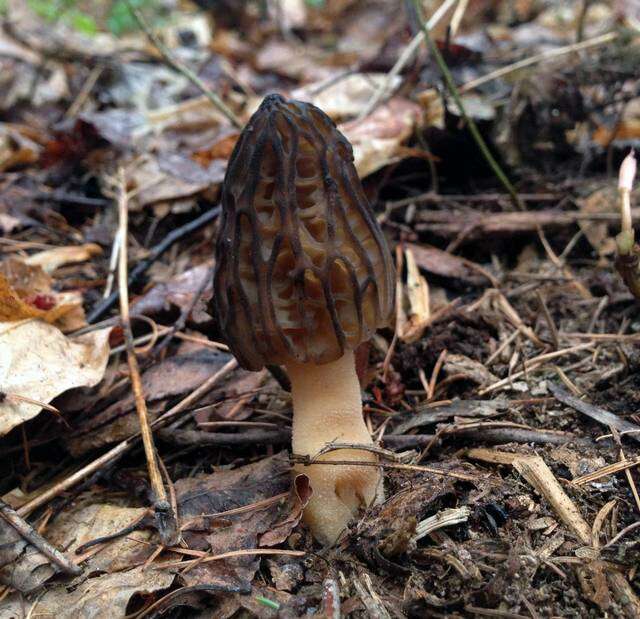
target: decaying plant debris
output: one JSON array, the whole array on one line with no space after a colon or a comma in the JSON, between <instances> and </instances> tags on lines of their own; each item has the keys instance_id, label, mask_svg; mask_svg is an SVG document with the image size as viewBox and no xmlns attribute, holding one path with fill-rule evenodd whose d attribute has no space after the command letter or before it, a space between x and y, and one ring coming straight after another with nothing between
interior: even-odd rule
<instances>
[{"instance_id":1,"label":"decaying plant debris","mask_svg":"<svg viewBox=\"0 0 640 619\"><path fill-rule=\"evenodd\" d=\"M75 3L53 16L34 2L7 0L0 32L0 529L0 617L235 617L640 617L640 500L637 469L640 457L637 255L630 228L640 212L628 175L618 191L618 168L640 139L640 15L632 2L464 1L387 2L383 0L160 3ZM300 519L313 491L305 475L290 476L310 459L291 452L291 401L287 376L278 366L245 372L229 352L210 303L222 179L241 129L267 93L309 101L327 112L354 147L354 162L396 263L395 327L381 330L355 352L365 420L375 442L361 466L381 463L386 500L362 513L331 549L318 546ZM334 466L346 444L327 446Z\"/></svg>"}]
</instances>

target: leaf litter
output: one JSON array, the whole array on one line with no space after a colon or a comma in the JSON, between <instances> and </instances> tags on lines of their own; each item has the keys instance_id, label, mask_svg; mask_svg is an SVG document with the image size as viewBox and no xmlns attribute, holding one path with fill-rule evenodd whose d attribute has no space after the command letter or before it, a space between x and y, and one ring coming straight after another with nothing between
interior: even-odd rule
<instances>
[{"instance_id":1,"label":"leaf litter","mask_svg":"<svg viewBox=\"0 0 640 619\"><path fill-rule=\"evenodd\" d=\"M305 616L640 616L638 453L638 306L615 271L616 235L620 228L614 173L629 149L638 147L637 18L631 3L547 2L423 2L426 17L447 5L431 33L461 93L463 106L517 190L523 209L517 211L481 154L421 37L417 13L383 2L285 1L261 13L250 3L140 5L143 18L169 52L170 67L125 6L108 14L72 2L76 17L44 15L34 3L11 2L0 33L0 380L0 497L0 617L45 616ZM380 331L360 356L365 415L384 459L386 500L362 513L332 549L317 547L299 518L311 491L305 477L290 478L291 401L283 372L248 373L235 367L208 304L220 185L239 130L266 93L275 91L314 102L330 114L353 144L358 173L399 264L396 332ZM160 544L126 359L115 272L119 248L115 184L119 167L125 176L132 327L143 392L170 507L177 512L181 540L170 547ZM640 213L632 193L631 216Z\"/></svg>"}]
</instances>

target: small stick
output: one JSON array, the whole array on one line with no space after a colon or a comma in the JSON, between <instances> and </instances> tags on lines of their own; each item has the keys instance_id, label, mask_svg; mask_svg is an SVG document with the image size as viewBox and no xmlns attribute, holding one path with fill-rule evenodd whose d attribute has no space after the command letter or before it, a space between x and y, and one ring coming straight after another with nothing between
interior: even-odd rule
<instances>
[{"instance_id":1,"label":"small stick","mask_svg":"<svg viewBox=\"0 0 640 619\"><path fill-rule=\"evenodd\" d=\"M215 93L213 93L195 73L189 68L178 61L151 28L140 11L131 4L130 0L125 0L126 5L139 26L144 32L150 41L156 48L169 66L184 76L202 92L212 104L219 111L237 128L242 127L242 123L238 118Z\"/></svg>"},{"instance_id":2,"label":"small stick","mask_svg":"<svg viewBox=\"0 0 640 619\"><path fill-rule=\"evenodd\" d=\"M49 543L26 522L21 518L17 512L0 498L0 516L24 538L28 542L32 545L65 573L77 576L82 573L82 569Z\"/></svg>"},{"instance_id":3,"label":"small stick","mask_svg":"<svg viewBox=\"0 0 640 619\"><path fill-rule=\"evenodd\" d=\"M610 412L583 401L571 395L561 387L550 382L548 388L557 400L579 412L586 415L604 425L613 427L620 431L639 431L640 427ZM628 437L640 443L640 435L636 434L632 432L628 432Z\"/></svg>"},{"instance_id":4,"label":"small stick","mask_svg":"<svg viewBox=\"0 0 640 619\"><path fill-rule=\"evenodd\" d=\"M176 514L172 512L156 457L156 452L148 416L148 412L143 392L142 383L139 367L134 349L134 341L130 319L127 274L128 203L125 176L123 168L118 169L118 202L120 247L118 269L118 284L120 300L121 320L127 351L127 357L133 394L138 415L142 440L147 464L150 484L154 499L155 518L160 538L165 546L173 545L177 536Z\"/></svg>"},{"instance_id":5,"label":"small stick","mask_svg":"<svg viewBox=\"0 0 640 619\"><path fill-rule=\"evenodd\" d=\"M445 83L453 98L468 129L487 163L509 195L514 206L517 210L524 211L525 207L518 195L516 190L490 151L475 122L467 113L459 92L452 75L441 53L432 38L422 19L420 21L424 38L430 51L443 75ZM418 0L412 0L416 11L421 17L421 7Z\"/></svg>"},{"instance_id":6,"label":"small stick","mask_svg":"<svg viewBox=\"0 0 640 619\"><path fill-rule=\"evenodd\" d=\"M432 467L399 463L363 461L327 460L317 460L307 455L300 455L292 454L290 457L291 462L302 464L303 466L318 465L341 465L388 468L389 469L431 473L437 475L448 477L465 481L478 481L479 476L452 471L443 470Z\"/></svg>"},{"instance_id":7,"label":"small stick","mask_svg":"<svg viewBox=\"0 0 640 619\"><path fill-rule=\"evenodd\" d=\"M610 32L579 43L573 44L544 52L524 59L520 61L496 70L490 73L466 83L460 87L460 93L465 93L476 88L481 85L513 72L540 62L550 58L556 57L591 47L603 45L614 40L619 36L617 32Z\"/></svg>"},{"instance_id":8,"label":"small stick","mask_svg":"<svg viewBox=\"0 0 640 619\"><path fill-rule=\"evenodd\" d=\"M396 62L368 104L362 111L356 120L361 120L371 113L388 93L392 82L396 76L400 73L409 61L414 57L424 38L424 31L419 31L404 49ZM440 6L433 14L425 24L425 29L430 30L435 27L446 13L458 0L444 0Z\"/></svg>"},{"instance_id":9,"label":"small stick","mask_svg":"<svg viewBox=\"0 0 640 619\"><path fill-rule=\"evenodd\" d=\"M159 243L151 249L147 258L143 260L133 268L129 275L128 284L130 286L135 283L156 260L176 242L184 237L217 218L221 210L220 205L205 212L195 219L180 227L175 229L170 233ZM117 289L97 305L89 314L87 318L87 323L93 323L115 304L119 297L119 291Z\"/></svg>"},{"instance_id":10,"label":"small stick","mask_svg":"<svg viewBox=\"0 0 640 619\"><path fill-rule=\"evenodd\" d=\"M434 367L428 384L427 401L433 400L435 393L437 381L439 374L448 353L448 351L445 347L440 353Z\"/></svg>"},{"instance_id":11,"label":"small stick","mask_svg":"<svg viewBox=\"0 0 640 619\"><path fill-rule=\"evenodd\" d=\"M558 331L556 327L555 323L550 313L544 298L539 290L536 291L538 300L551 335L554 345L555 350L559 350L559 344Z\"/></svg>"}]
</instances>

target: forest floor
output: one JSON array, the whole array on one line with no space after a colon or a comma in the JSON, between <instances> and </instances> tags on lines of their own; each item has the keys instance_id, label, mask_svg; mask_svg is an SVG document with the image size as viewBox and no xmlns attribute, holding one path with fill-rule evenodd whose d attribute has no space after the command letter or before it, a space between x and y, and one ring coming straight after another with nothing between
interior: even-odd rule
<instances>
[{"instance_id":1,"label":"forest floor","mask_svg":"<svg viewBox=\"0 0 640 619\"><path fill-rule=\"evenodd\" d=\"M620 229L617 173L623 158L640 143L640 18L630 2L423 2L431 33L462 98L466 121L423 40L414 3L354 0L255 2L136 2L137 20L123 0L88 9L82 1L49 15L38 2L7 2L0 32L0 603L0 618L19 617L392 617L640 617L640 477L640 323L637 303L615 270L616 236ZM238 133L264 96L273 91L320 106L353 143L357 170L396 260L400 301L394 326L375 335L365 350L364 414L381 453L386 500L362 513L332 549L318 546L300 519L306 493L291 486L290 397L279 373L243 371L228 351L209 306L221 184ZM143 410L152 429L158 464L150 474L139 432ZM468 126L472 119L499 169L489 166ZM134 338L136 366L126 348L128 323ZM159 514L159 491L166 493L168 519ZM181 541L173 535L170 514L176 514ZM127 259L117 271L124 237Z\"/></svg>"}]
</instances>

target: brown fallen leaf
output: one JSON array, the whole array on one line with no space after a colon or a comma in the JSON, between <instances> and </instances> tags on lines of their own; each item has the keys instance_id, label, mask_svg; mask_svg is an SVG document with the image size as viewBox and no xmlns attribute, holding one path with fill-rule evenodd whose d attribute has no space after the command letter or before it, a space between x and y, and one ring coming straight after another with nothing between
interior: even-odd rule
<instances>
[{"instance_id":1,"label":"brown fallen leaf","mask_svg":"<svg viewBox=\"0 0 640 619\"><path fill-rule=\"evenodd\" d=\"M2 123L0 126L0 172L2 172L30 164L35 163L39 157L40 147L20 131L20 126L13 126Z\"/></svg>"},{"instance_id":2,"label":"brown fallen leaf","mask_svg":"<svg viewBox=\"0 0 640 619\"><path fill-rule=\"evenodd\" d=\"M137 508L105 503L96 503L94 495L86 494L75 501L70 509L66 509L49 524L46 531L47 539L59 548L65 548L68 556L74 556L76 549L93 540L118 533L141 518L148 511L143 508ZM90 557L82 564L88 572L97 571L113 572L127 569L134 565L144 563L156 547L148 542L153 534L151 530L146 528L133 531L104 543L100 551Z\"/></svg>"},{"instance_id":3,"label":"brown fallen leaf","mask_svg":"<svg viewBox=\"0 0 640 619\"><path fill-rule=\"evenodd\" d=\"M81 295L77 292L58 293L53 290L51 277L38 265L29 265L22 261L14 258L8 258L0 263L0 321L8 322L34 318L55 324L65 331L75 330L86 324Z\"/></svg>"},{"instance_id":4,"label":"brown fallen leaf","mask_svg":"<svg viewBox=\"0 0 640 619\"><path fill-rule=\"evenodd\" d=\"M229 355L201 346L169 357L151 367L142 375L142 388L146 402L151 405L149 410L150 420L155 419L158 411L154 403L168 397L177 396L197 388L229 360ZM74 432L65 437L66 446L73 455L81 455L91 450L125 438L139 431L139 422L135 410L134 396L129 393L123 399L115 402L97 414L81 420L74 428Z\"/></svg>"},{"instance_id":5,"label":"brown fallen leaf","mask_svg":"<svg viewBox=\"0 0 640 619\"><path fill-rule=\"evenodd\" d=\"M260 536L259 546L274 546L285 541L293 529L297 526L301 519L303 511L310 499L313 493L308 477L303 474L299 474L295 477L293 485L290 504L291 508L288 514L285 510L285 518L280 522L275 523L270 530Z\"/></svg>"},{"instance_id":6,"label":"brown fallen leaf","mask_svg":"<svg viewBox=\"0 0 640 619\"><path fill-rule=\"evenodd\" d=\"M312 103L321 109L334 120L337 121L357 116L362 112L378 89L386 82L387 74L381 73L355 73L344 77L325 87L323 81L306 85L291 92L291 97ZM403 80L400 76L394 76L389 87L389 92L393 92Z\"/></svg>"},{"instance_id":7,"label":"brown fallen leaf","mask_svg":"<svg viewBox=\"0 0 640 619\"><path fill-rule=\"evenodd\" d=\"M26 593L37 590L58 571L55 565L45 556L20 535L17 531L0 518L0 582L21 592ZM0 608L0 617L4 616Z\"/></svg>"},{"instance_id":8,"label":"brown fallen leaf","mask_svg":"<svg viewBox=\"0 0 640 619\"><path fill-rule=\"evenodd\" d=\"M488 278L484 273L484 269L475 263L434 247L411 244L405 246L412 251L418 266L422 269L439 276L455 279L466 284L477 285L487 283Z\"/></svg>"},{"instance_id":9,"label":"brown fallen leaf","mask_svg":"<svg viewBox=\"0 0 640 619\"><path fill-rule=\"evenodd\" d=\"M290 463L285 452L233 470L216 470L213 474L179 480L175 482L180 518L184 528L183 537L189 548L209 551L213 555L229 551L256 548L260 545L275 544L285 539L298 522L301 502L297 495L290 493L291 485ZM188 586L206 583L225 587L229 592L249 590L253 578L260 565L260 557L251 555L206 563L184 572L183 577ZM305 498L304 483L299 483L301 498ZM266 535L264 542L260 539Z\"/></svg>"},{"instance_id":10,"label":"brown fallen leaf","mask_svg":"<svg viewBox=\"0 0 640 619\"><path fill-rule=\"evenodd\" d=\"M130 203L134 210L139 210L150 204L191 197L212 186L222 182L227 164L221 159L215 159L205 168L189 157L178 153L164 153L153 158L149 157L139 166L135 168L131 175L130 182L137 191L134 200Z\"/></svg>"},{"instance_id":11,"label":"brown fallen leaf","mask_svg":"<svg viewBox=\"0 0 640 619\"><path fill-rule=\"evenodd\" d=\"M450 376L455 375L464 376L464 378L480 386L490 384L497 381L498 377L493 374L480 362L461 354L450 354L447 355L443 368L446 374Z\"/></svg>"},{"instance_id":12,"label":"brown fallen leaf","mask_svg":"<svg viewBox=\"0 0 640 619\"><path fill-rule=\"evenodd\" d=\"M176 577L173 573L140 567L127 571L94 575L90 578L78 579L71 583L57 585L27 604L32 616L44 619L76 619L80 617L90 617L94 619L108 619L127 616L127 607L132 597L136 595L144 597L154 592L168 588ZM2 617L23 617L24 599L18 595L12 595L3 601Z\"/></svg>"},{"instance_id":13,"label":"brown fallen leaf","mask_svg":"<svg viewBox=\"0 0 640 619\"><path fill-rule=\"evenodd\" d=\"M94 386L103 378L109 354L108 329L92 332L73 339L65 337L60 330L53 326L38 320L31 320L26 322L0 322L0 383L5 397L0 403L0 437L18 425L36 416L41 410L41 406L12 397L21 396L46 404L62 393L72 388Z\"/></svg>"},{"instance_id":14,"label":"brown fallen leaf","mask_svg":"<svg viewBox=\"0 0 640 619\"><path fill-rule=\"evenodd\" d=\"M99 245L92 243L88 243L80 246L74 246L58 247L33 254L23 260L24 264L31 266L38 266L42 268L44 272L49 274L56 270L60 266L71 263L83 262L89 260L94 256L102 253L102 249Z\"/></svg>"},{"instance_id":15,"label":"brown fallen leaf","mask_svg":"<svg viewBox=\"0 0 640 619\"><path fill-rule=\"evenodd\" d=\"M194 296L200 288L205 277L210 277L201 297L191 312L191 320L197 324L209 322L213 319L207 312L206 304L211 297L213 288L213 278L209 276L211 270L212 260L192 268L164 282L157 283L141 297L132 304L131 311L136 314L153 315L163 311L169 311L173 306L183 311L192 305Z\"/></svg>"},{"instance_id":16,"label":"brown fallen leaf","mask_svg":"<svg viewBox=\"0 0 640 619\"><path fill-rule=\"evenodd\" d=\"M349 121L338 126L352 144L354 153L354 162L360 177L364 177L390 164L398 158L398 149L412 134L420 116L420 107L408 100L397 97L376 109L373 113L361 120Z\"/></svg>"},{"instance_id":17,"label":"brown fallen leaf","mask_svg":"<svg viewBox=\"0 0 640 619\"><path fill-rule=\"evenodd\" d=\"M618 195L617 189L613 186L609 184L596 190L586 197L578 201L581 213L588 215L597 215L603 213L609 213L616 210ZM609 227L607 222L590 221L579 221L579 226L593 248L597 251L600 256L607 256L616 252L616 242L612 235L609 234Z\"/></svg>"}]
</instances>

